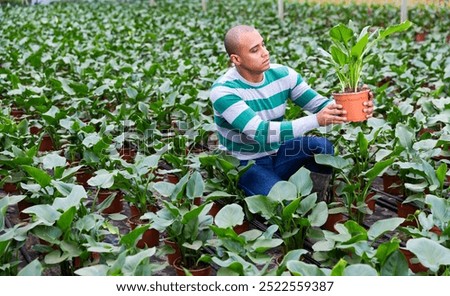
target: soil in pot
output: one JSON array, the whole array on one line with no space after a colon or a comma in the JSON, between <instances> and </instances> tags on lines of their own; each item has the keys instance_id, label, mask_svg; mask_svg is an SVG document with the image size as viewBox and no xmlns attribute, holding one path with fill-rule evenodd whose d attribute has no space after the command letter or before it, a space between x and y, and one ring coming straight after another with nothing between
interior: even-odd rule
<instances>
[{"instance_id":1,"label":"soil in pot","mask_svg":"<svg viewBox=\"0 0 450 296\"><path fill-rule=\"evenodd\" d=\"M212 272L212 267L210 266L205 263L203 264L205 265L194 268L187 268L192 275L195 276L210 276ZM181 257L179 257L174 261L173 266L175 268L177 276L184 276L186 275L182 267L181 266Z\"/></svg>"},{"instance_id":2,"label":"soil in pot","mask_svg":"<svg viewBox=\"0 0 450 296\"><path fill-rule=\"evenodd\" d=\"M337 104L343 105L343 109L347 111L346 117L349 122L359 122L367 120L365 111L363 112L364 107L363 103L369 101L369 90L358 91L360 92L350 93L333 93L333 96Z\"/></svg>"}]
</instances>

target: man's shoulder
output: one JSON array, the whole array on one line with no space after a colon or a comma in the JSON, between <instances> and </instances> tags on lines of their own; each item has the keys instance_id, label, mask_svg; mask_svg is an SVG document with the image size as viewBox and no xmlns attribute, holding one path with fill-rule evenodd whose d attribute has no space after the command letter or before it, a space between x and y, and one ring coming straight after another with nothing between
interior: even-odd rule
<instances>
[{"instance_id":1,"label":"man's shoulder","mask_svg":"<svg viewBox=\"0 0 450 296\"><path fill-rule=\"evenodd\" d=\"M239 79L236 69L233 67L234 68L229 68L226 72L217 79L214 82L212 86L213 89L219 86L225 86L232 87Z\"/></svg>"}]
</instances>

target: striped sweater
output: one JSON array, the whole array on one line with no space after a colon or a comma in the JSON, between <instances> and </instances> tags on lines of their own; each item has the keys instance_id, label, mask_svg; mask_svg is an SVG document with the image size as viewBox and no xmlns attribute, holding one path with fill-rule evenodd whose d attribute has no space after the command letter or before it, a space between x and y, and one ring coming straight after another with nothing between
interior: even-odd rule
<instances>
[{"instance_id":1,"label":"striped sweater","mask_svg":"<svg viewBox=\"0 0 450 296\"><path fill-rule=\"evenodd\" d=\"M256 159L276 152L282 142L299 136L319 126L315 114L289 121L283 121L288 98L305 110L316 113L332 101L320 95L309 86L296 71L288 67L272 63L270 67L264 74L264 79L259 83L252 83L245 80L235 68L231 68L212 85L210 96L214 111L214 118L219 138L220 148L227 151L240 160Z\"/></svg>"}]
</instances>

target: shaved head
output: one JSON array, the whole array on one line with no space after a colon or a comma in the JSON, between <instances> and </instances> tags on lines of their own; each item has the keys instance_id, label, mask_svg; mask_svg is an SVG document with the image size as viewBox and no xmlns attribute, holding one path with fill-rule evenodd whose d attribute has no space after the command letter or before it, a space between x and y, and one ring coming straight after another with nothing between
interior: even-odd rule
<instances>
[{"instance_id":1,"label":"shaved head","mask_svg":"<svg viewBox=\"0 0 450 296\"><path fill-rule=\"evenodd\" d=\"M255 30L255 28L251 26L245 25L238 25L234 27L233 27L226 33L224 43L226 51L229 56L232 54L236 54L238 52L240 43L240 38L243 33L251 32Z\"/></svg>"}]
</instances>

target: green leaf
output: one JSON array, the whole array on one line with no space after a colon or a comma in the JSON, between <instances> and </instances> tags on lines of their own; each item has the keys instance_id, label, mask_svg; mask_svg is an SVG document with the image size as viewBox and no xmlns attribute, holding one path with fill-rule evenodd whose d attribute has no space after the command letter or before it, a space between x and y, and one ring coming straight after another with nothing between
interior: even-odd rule
<instances>
[{"instance_id":1,"label":"green leaf","mask_svg":"<svg viewBox=\"0 0 450 296\"><path fill-rule=\"evenodd\" d=\"M445 265L450 265L450 249L446 248L438 243L427 238L409 239L406 244L406 248L413 253L414 253L422 265L429 268L433 272L437 272L440 266Z\"/></svg>"},{"instance_id":2,"label":"green leaf","mask_svg":"<svg viewBox=\"0 0 450 296\"><path fill-rule=\"evenodd\" d=\"M125 257L125 262L121 269L123 273L124 276L131 276L135 275L139 265L145 260L147 260L156 253L156 249L157 248L153 247L142 251L134 255Z\"/></svg>"},{"instance_id":3,"label":"green leaf","mask_svg":"<svg viewBox=\"0 0 450 296\"><path fill-rule=\"evenodd\" d=\"M308 217L308 221L309 220L312 227L319 227L325 224L328 218L328 207L326 203L322 201L317 204L313 209L311 213Z\"/></svg>"},{"instance_id":4,"label":"green leaf","mask_svg":"<svg viewBox=\"0 0 450 296\"><path fill-rule=\"evenodd\" d=\"M378 276L377 272L374 268L369 265L365 264L352 264L345 268L343 275L346 276Z\"/></svg>"},{"instance_id":5,"label":"green leaf","mask_svg":"<svg viewBox=\"0 0 450 296\"><path fill-rule=\"evenodd\" d=\"M148 224L146 224L138 227L126 234L121 237L120 242L126 246L126 247L131 248L137 243L137 239L151 226Z\"/></svg>"},{"instance_id":6,"label":"green leaf","mask_svg":"<svg viewBox=\"0 0 450 296\"><path fill-rule=\"evenodd\" d=\"M237 204L228 204L223 207L217 214L214 219L215 223L218 227L225 228L233 227L237 225L241 225L243 223L244 219L244 214L243 210L241 206Z\"/></svg>"},{"instance_id":7,"label":"green leaf","mask_svg":"<svg viewBox=\"0 0 450 296\"><path fill-rule=\"evenodd\" d=\"M25 171L43 188L44 188L50 185L52 180L51 176L50 176L44 171L38 168L30 166L24 165L26 166L22 166Z\"/></svg>"},{"instance_id":8,"label":"green leaf","mask_svg":"<svg viewBox=\"0 0 450 296\"><path fill-rule=\"evenodd\" d=\"M370 227L367 233L369 241L370 240L374 240L386 232L390 231L394 231L398 227L406 220L404 218L400 218L394 217L395 218L390 218L379 220L373 223Z\"/></svg>"},{"instance_id":9,"label":"green leaf","mask_svg":"<svg viewBox=\"0 0 450 296\"><path fill-rule=\"evenodd\" d=\"M348 167L352 165L351 161L340 156L335 156L327 154L317 154L315 155L314 155L316 163L330 166L341 171Z\"/></svg>"},{"instance_id":10,"label":"green leaf","mask_svg":"<svg viewBox=\"0 0 450 296\"><path fill-rule=\"evenodd\" d=\"M346 45L351 38L352 38L354 33L353 30L343 24L339 24L335 26L329 31L330 38L337 40L338 42L342 42Z\"/></svg>"},{"instance_id":11,"label":"green leaf","mask_svg":"<svg viewBox=\"0 0 450 296\"><path fill-rule=\"evenodd\" d=\"M74 272L76 275L83 276L107 276L107 273L109 269L109 266L103 264L99 264L93 266L85 267L78 269Z\"/></svg>"},{"instance_id":12,"label":"green leaf","mask_svg":"<svg viewBox=\"0 0 450 296\"><path fill-rule=\"evenodd\" d=\"M286 181L279 181L273 186L268 194L268 196L271 200L276 201L280 203L284 201L286 201L293 200L297 198L297 189L296 185L290 182Z\"/></svg>"},{"instance_id":13,"label":"green leaf","mask_svg":"<svg viewBox=\"0 0 450 296\"><path fill-rule=\"evenodd\" d=\"M203 195L204 190L205 186L203 179L201 175L198 171L195 171L189 179L187 183L186 192L187 197L192 200L196 197L202 197Z\"/></svg>"},{"instance_id":14,"label":"green leaf","mask_svg":"<svg viewBox=\"0 0 450 296\"><path fill-rule=\"evenodd\" d=\"M20 276L41 276L44 269L42 265L38 259L36 259L34 260L21 269L17 275Z\"/></svg>"},{"instance_id":15,"label":"green leaf","mask_svg":"<svg viewBox=\"0 0 450 296\"><path fill-rule=\"evenodd\" d=\"M40 204L42 205L38 205L32 206L27 208L22 211L23 213L32 214L36 215L36 216L39 220L40 221L47 225L52 225L60 218L61 214L55 209L51 206L46 204Z\"/></svg>"},{"instance_id":16,"label":"green leaf","mask_svg":"<svg viewBox=\"0 0 450 296\"><path fill-rule=\"evenodd\" d=\"M289 182L295 184L297 188L297 192L299 192L301 196L305 196L309 194L312 190L313 186L313 183L310 176L310 172L307 168L301 167L300 169L289 178Z\"/></svg>"},{"instance_id":17,"label":"green leaf","mask_svg":"<svg viewBox=\"0 0 450 296\"><path fill-rule=\"evenodd\" d=\"M72 225L76 212L76 208L75 207L71 207L61 215L57 222L58 227L59 227L64 233L68 231Z\"/></svg>"}]
</instances>

